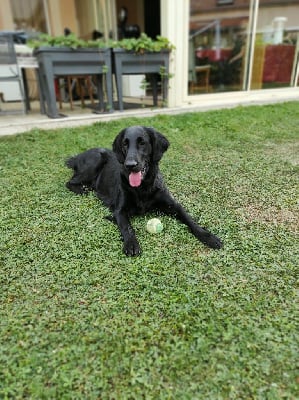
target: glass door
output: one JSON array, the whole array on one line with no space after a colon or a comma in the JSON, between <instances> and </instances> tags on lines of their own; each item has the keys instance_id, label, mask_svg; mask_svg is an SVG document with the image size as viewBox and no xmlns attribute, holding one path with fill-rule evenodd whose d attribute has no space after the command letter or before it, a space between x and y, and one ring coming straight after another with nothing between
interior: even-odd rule
<instances>
[{"instance_id":1,"label":"glass door","mask_svg":"<svg viewBox=\"0 0 299 400\"><path fill-rule=\"evenodd\" d=\"M286 1L260 0L190 0L189 29L188 93L190 95L247 90L272 89L284 87L298 86L299 64L299 25L297 16L299 15L299 0Z\"/></svg>"},{"instance_id":2,"label":"glass door","mask_svg":"<svg viewBox=\"0 0 299 400\"><path fill-rule=\"evenodd\" d=\"M102 39L107 41L110 38L116 39L117 34L115 10L115 2L108 0L91 0L87 2L84 2L80 0L75 0L76 13L78 24L79 32L79 36L86 39Z\"/></svg>"},{"instance_id":3,"label":"glass door","mask_svg":"<svg viewBox=\"0 0 299 400\"><path fill-rule=\"evenodd\" d=\"M299 24L298 20L299 10L299 1L291 1L287 2L283 1L277 3L275 7L271 6L270 0L260 0L257 21L257 27L254 51L254 65L258 62L260 65L260 71L253 69L251 89L268 89L292 86L297 86L298 82Z\"/></svg>"},{"instance_id":4,"label":"glass door","mask_svg":"<svg viewBox=\"0 0 299 400\"><path fill-rule=\"evenodd\" d=\"M243 90L248 76L248 71L245 67L248 59L250 42L250 5L253 1L233 0L190 0L189 37L189 59L188 82L188 93L192 95L206 93L212 93Z\"/></svg>"},{"instance_id":5,"label":"glass door","mask_svg":"<svg viewBox=\"0 0 299 400\"><path fill-rule=\"evenodd\" d=\"M11 0L10 4L11 4L12 15L14 26L14 30L19 31L17 30L24 31L28 34L32 32L48 32L48 26L47 15L45 11L45 4L43 0Z\"/></svg>"}]
</instances>

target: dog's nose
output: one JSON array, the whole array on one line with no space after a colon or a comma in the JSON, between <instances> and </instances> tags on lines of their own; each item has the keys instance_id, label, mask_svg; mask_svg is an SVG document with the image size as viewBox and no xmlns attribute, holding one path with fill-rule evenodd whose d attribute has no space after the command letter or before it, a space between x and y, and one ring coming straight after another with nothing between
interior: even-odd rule
<instances>
[{"instance_id":1,"label":"dog's nose","mask_svg":"<svg viewBox=\"0 0 299 400\"><path fill-rule=\"evenodd\" d=\"M126 160L125 163L125 167L129 168L133 168L137 166L137 161L130 159L128 160Z\"/></svg>"}]
</instances>

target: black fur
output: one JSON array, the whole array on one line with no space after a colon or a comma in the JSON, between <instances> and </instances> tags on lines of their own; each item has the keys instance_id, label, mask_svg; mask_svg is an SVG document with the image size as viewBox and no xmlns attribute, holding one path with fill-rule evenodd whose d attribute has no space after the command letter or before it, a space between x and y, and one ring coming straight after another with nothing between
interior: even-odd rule
<instances>
[{"instance_id":1,"label":"black fur","mask_svg":"<svg viewBox=\"0 0 299 400\"><path fill-rule=\"evenodd\" d=\"M66 183L67 188L77 194L83 194L91 190L95 193L112 212L114 220L118 226L122 236L124 244L123 248L126 255L133 256L141 254L141 250L134 231L130 223L130 217L134 215L141 215L153 210L158 210L168 215L172 215L186 225L197 239L211 248L220 249L222 244L219 238L198 225L178 202L171 195L165 185L158 164L164 153L169 147L169 143L166 137L152 128L141 126L133 126L123 130L118 134L113 143L113 150L101 148L94 148L69 159L65 164L74 171L73 177Z\"/></svg>"}]
</instances>

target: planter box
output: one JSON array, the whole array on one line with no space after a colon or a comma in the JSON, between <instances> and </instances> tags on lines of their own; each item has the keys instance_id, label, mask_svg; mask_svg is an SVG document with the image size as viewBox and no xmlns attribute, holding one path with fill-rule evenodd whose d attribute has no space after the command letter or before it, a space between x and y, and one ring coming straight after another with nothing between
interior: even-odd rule
<instances>
[{"instance_id":1,"label":"planter box","mask_svg":"<svg viewBox=\"0 0 299 400\"><path fill-rule=\"evenodd\" d=\"M99 106L99 110L104 110L102 77L106 75L107 107L109 111L113 111L112 90L112 74L111 49L87 48L74 49L59 47L42 47L35 50L34 54L37 60L39 68L38 69L41 91L41 98L42 108L50 118L58 118L64 115L59 114L57 109L54 82L55 76L80 75L97 75L97 80L98 94L100 102Z\"/></svg>"},{"instance_id":2,"label":"planter box","mask_svg":"<svg viewBox=\"0 0 299 400\"><path fill-rule=\"evenodd\" d=\"M162 83L162 92L163 104L166 103L168 95L168 84L169 62L169 57L170 51L167 50L159 52L147 52L140 54L122 49L116 48L111 51L113 51L113 67L116 79L117 90L119 106L120 111L123 111L123 98L122 79L122 75L133 75L147 74L151 75L153 94L153 101L155 106L157 106L158 91L157 88L158 79L162 66L166 75L161 75Z\"/></svg>"}]
</instances>

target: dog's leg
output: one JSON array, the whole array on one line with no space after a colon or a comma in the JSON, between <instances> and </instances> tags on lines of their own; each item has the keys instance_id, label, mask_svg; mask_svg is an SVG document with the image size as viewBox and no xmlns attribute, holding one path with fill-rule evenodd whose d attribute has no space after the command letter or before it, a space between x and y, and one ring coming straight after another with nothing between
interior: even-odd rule
<instances>
[{"instance_id":1,"label":"dog's leg","mask_svg":"<svg viewBox=\"0 0 299 400\"><path fill-rule=\"evenodd\" d=\"M173 216L187 226L188 226L193 235L200 241L209 247L215 249L220 249L223 245L221 241L218 237L202 227L198 225L194 219L189 215L182 205L177 202L170 194L164 194L162 198L159 200L158 205L161 211L171 216Z\"/></svg>"},{"instance_id":2,"label":"dog's leg","mask_svg":"<svg viewBox=\"0 0 299 400\"><path fill-rule=\"evenodd\" d=\"M70 180L71 181L67 182L65 186L71 191L75 193L76 194L81 194L79 195L87 194L91 189L90 187L81 183L74 183Z\"/></svg>"},{"instance_id":3,"label":"dog's leg","mask_svg":"<svg viewBox=\"0 0 299 400\"><path fill-rule=\"evenodd\" d=\"M131 226L129 218L127 214L123 212L115 212L113 216L118 227L121 233L123 240L124 243L123 248L124 253L128 256L137 256L141 254L141 251L140 246L136 237L135 232L132 226Z\"/></svg>"}]
</instances>

